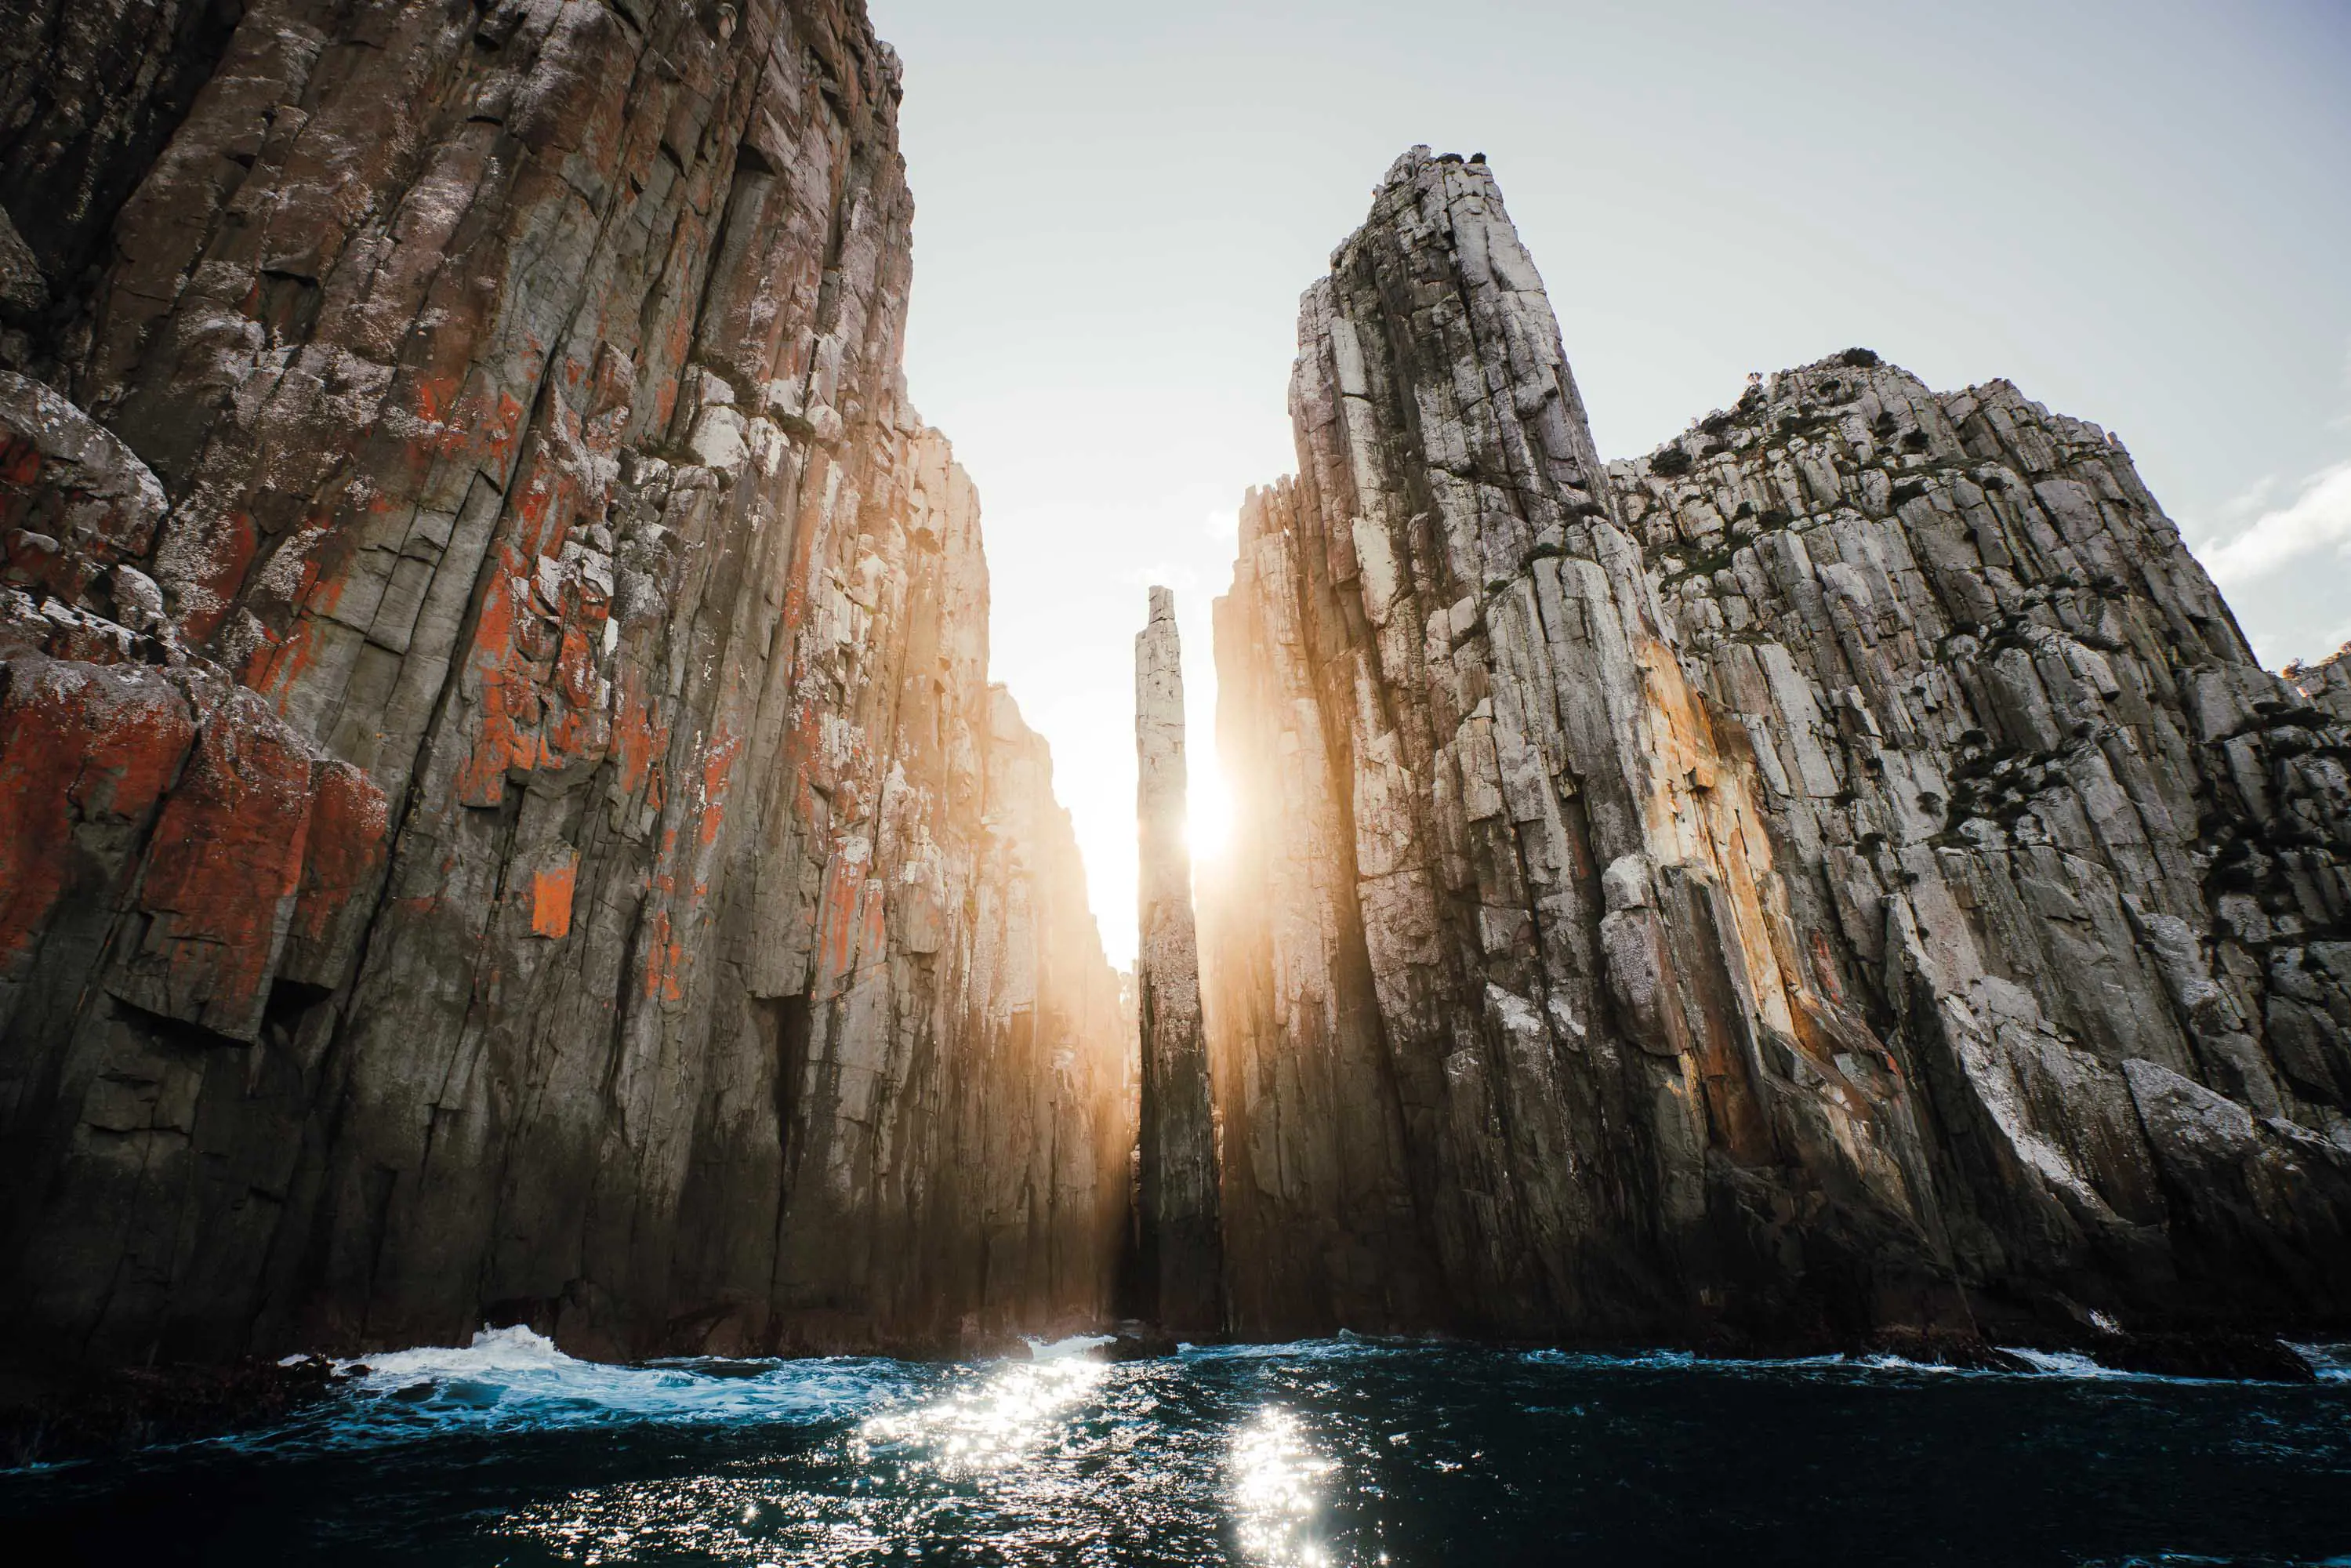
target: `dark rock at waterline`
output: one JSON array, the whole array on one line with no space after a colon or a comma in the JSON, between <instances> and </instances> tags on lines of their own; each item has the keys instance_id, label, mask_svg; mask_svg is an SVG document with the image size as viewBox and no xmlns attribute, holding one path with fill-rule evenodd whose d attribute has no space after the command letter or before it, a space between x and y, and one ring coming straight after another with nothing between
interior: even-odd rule
<instances>
[{"instance_id":1,"label":"dark rock at waterline","mask_svg":"<svg viewBox=\"0 0 2351 1568\"><path fill-rule=\"evenodd\" d=\"M774 1371L778 1363L771 1360L745 1360L719 1357L698 1357L666 1360L661 1363L662 1366L692 1372L699 1375L721 1379L747 1380L758 1378Z\"/></svg>"},{"instance_id":2,"label":"dark rock at waterline","mask_svg":"<svg viewBox=\"0 0 2351 1568\"><path fill-rule=\"evenodd\" d=\"M2030 1361L2013 1352L1989 1343L1978 1336L1960 1333L1889 1331L1875 1335L1865 1354L1892 1355L1919 1364L1947 1366L1967 1370L2027 1373L2037 1370Z\"/></svg>"},{"instance_id":3,"label":"dark rock at waterline","mask_svg":"<svg viewBox=\"0 0 2351 1568\"><path fill-rule=\"evenodd\" d=\"M2303 1356L2275 1338L2252 1333L2127 1333L2105 1336L2082 1348L2097 1364L2116 1370L2165 1376L2305 1384L2317 1383L2316 1371Z\"/></svg>"},{"instance_id":4,"label":"dark rock at waterline","mask_svg":"<svg viewBox=\"0 0 2351 1568\"><path fill-rule=\"evenodd\" d=\"M103 1456L164 1442L183 1441L266 1426L324 1397L350 1378L319 1357L306 1357L287 1364L256 1359L223 1365L0 1372L0 1461L17 1466Z\"/></svg>"},{"instance_id":5,"label":"dark rock at waterline","mask_svg":"<svg viewBox=\"0 0 2351 1568\"><path fill-rule=\"evenodd\" d=\"M1129 1322L1119 1324L1112 1342L1103 1351L1104 1358L1113 1362L1126 1362L1164 1358L1176 1354L1180 1347L1176 1339L1155 1325Z\"/></svg>"}]
</instances>

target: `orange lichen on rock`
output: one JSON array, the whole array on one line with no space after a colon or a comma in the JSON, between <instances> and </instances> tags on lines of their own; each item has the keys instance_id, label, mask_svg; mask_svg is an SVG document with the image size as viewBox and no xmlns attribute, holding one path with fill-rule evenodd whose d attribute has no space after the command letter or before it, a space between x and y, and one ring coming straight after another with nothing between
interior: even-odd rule
<instances>
[{"instance_id":1,"label":"orange lichen on rock","mask_svg":"<svg viewBox=\"0 0 2351 1568\"><path fill-rule=\"evenodd\" d=\"M50 916L86 859L76 843L80 826L137 828L144 824L180 770L197 733L186 700L161 672L135 667L97 666L25 655L0 668L0 984L14 977L32 956Z\"/></svg>"},{"instance_id":2,"label":"orange lichen on rock","mask_svg":"<svg viewBox=\"0 0 2351 1568\"><path fill-rule=\"evenodd\" d=\"M534 935L552 938L567 937L571 930L572 904L578 869L576 856L559 865L541 868L533 873L531 887L531 927Z\"/></svg>"},{"instance_id":3,"label":"orange lichen on rock","mask_svg":"<svg viewBox=\"0 0 2351 1568\"><path fill-rule=\"evenodd\" d=\"M1792 993L1802 988L1798 976L1782 967L1783 934L1792 928L1783 889L1779 885L1751 768L1722 755L1712 719L1667 645L1650 638L1639 651L1648 727L1642 752L1652 775L1646 814L1651 858L1658 865L1682 864L1718 888L1717 919L1728 915L1725 960L1734 960L1750 999L1768 1026L1793 1038L1799 1030Z\"/></svg>"},{"instance_id":4,"label":"orange lichen on rock","mask_svg":"<svg viewBox=\"0 0 2351 1568\"><path fill-rule=\"evenodd\" d=\"M300 884L289 926L286 959L280 969L289 977L326 985L336 978L364 925L367 912L361 896L372 889L386 862L390 834L388 804L381 791L363 771L342 761L324 760L312 769L312 798Z\"/></svg>"},{"instance_id":5,"label":"orange lichen on rock","mask_svg":"<svg viewBox=\"0 0 2351 1568\"><path fill-rule=\"evenodd\" d=\"M257 1029L301 878L311 803L309 751L256 695L241 687L212 695L186 766L156 825L152 852L135 901L146 925L112 987L138 1006L238 1039L251 1039Z\"/></svg>"}]
</instances>

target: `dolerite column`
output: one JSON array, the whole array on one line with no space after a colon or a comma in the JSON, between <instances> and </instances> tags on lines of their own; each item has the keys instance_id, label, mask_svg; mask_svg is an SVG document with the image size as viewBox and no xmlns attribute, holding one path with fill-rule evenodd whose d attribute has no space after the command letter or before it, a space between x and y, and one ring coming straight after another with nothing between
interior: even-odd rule
<instances>
[{"instance_id":1,"label":"dolerite column","mask_svg":"<svg viewBox=\"0 0 2351 1568\"><path fill-rule=\"evenodd\" d=\"M1144 1312L1169 1333L1200 1335L1219 1332L1223 1317L1217 1186L1186 828L1185 715L1178 633L1170 590L1153 587L1148 624L1135 640L1140 923L1137 976L1142 1070L1141 1144L1142 1277Z\"/></svg>"}]
</instances>

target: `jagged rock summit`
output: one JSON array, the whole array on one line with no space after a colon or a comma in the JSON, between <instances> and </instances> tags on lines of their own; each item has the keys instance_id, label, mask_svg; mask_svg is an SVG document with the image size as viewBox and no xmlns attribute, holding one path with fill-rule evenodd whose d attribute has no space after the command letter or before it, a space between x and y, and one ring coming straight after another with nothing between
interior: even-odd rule
<instances>
[{"instance_id":1,"label":"jagged rock summit","mask_svg":"<svg viewBox=\"0 0 2351 1568\"><path fill-rule=\"evenodd\" d=\"M1248 497L1232 591L1217 606L1220 748L1242 808L1231 853L1202 900L1204 982L1220 1113L1235 1332L1271 1337L1350 1327L1771 1346L2144 1329L2309 1328L2351 1322L2351 714L2339 660L2285 680L2262 672L2210 580L2106 433L2043 410L2004 382L1942 395L1863 350L1771 377L1645 460L1602 466L1541 283L1485 165L1421 150L1401 158L1303 307L1290 403L1301 472Z\"/></svg>"}]
</instances>

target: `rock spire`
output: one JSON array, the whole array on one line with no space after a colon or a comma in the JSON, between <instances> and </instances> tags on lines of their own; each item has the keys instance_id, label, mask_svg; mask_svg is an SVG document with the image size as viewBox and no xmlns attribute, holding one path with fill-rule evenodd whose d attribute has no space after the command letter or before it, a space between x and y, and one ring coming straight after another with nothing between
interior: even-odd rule
<instances>
[{"instance_id":1,"label":"rock spire","mask_svg":"<svg viewBox=\"0 0 2351 1568\"><path fill-rule=\"evenodd\" d=\"M1219 1199L1186 831L1186 720L1179 637L1171 590L1152 587L1147 624L1135 640L1138 843L1140 858L1137 989L1141 1060L1140 1229L1143 1311L1164 1330L1198 1337L1218 1333L1224 1319Z\"/></svg>"},{"instance_id":2,"label":"rock spire","mask_svg":"<svg viewBox=\"0 0 2351 1568\"><path fill-rule=\"evenodd\" d=\"M1248 498L1232 590L1217 606L1220 748L1241 803L1238 850L1204 901L1204 966L1223 1135L1234 1331L1253 1337L1355 1326L1760 1345L2218 1326L2316 1330L2351 1322L2350 713L2333 666L2268 675L2114 437L1998 383L1942 394L1861 350L1771 377L1645 460L1603 466L1541 284L1484 164L1414 150L1387 172L1368 219L1303 300L1290 405L1301 470Z\"/></svg>"}]
</instances>

